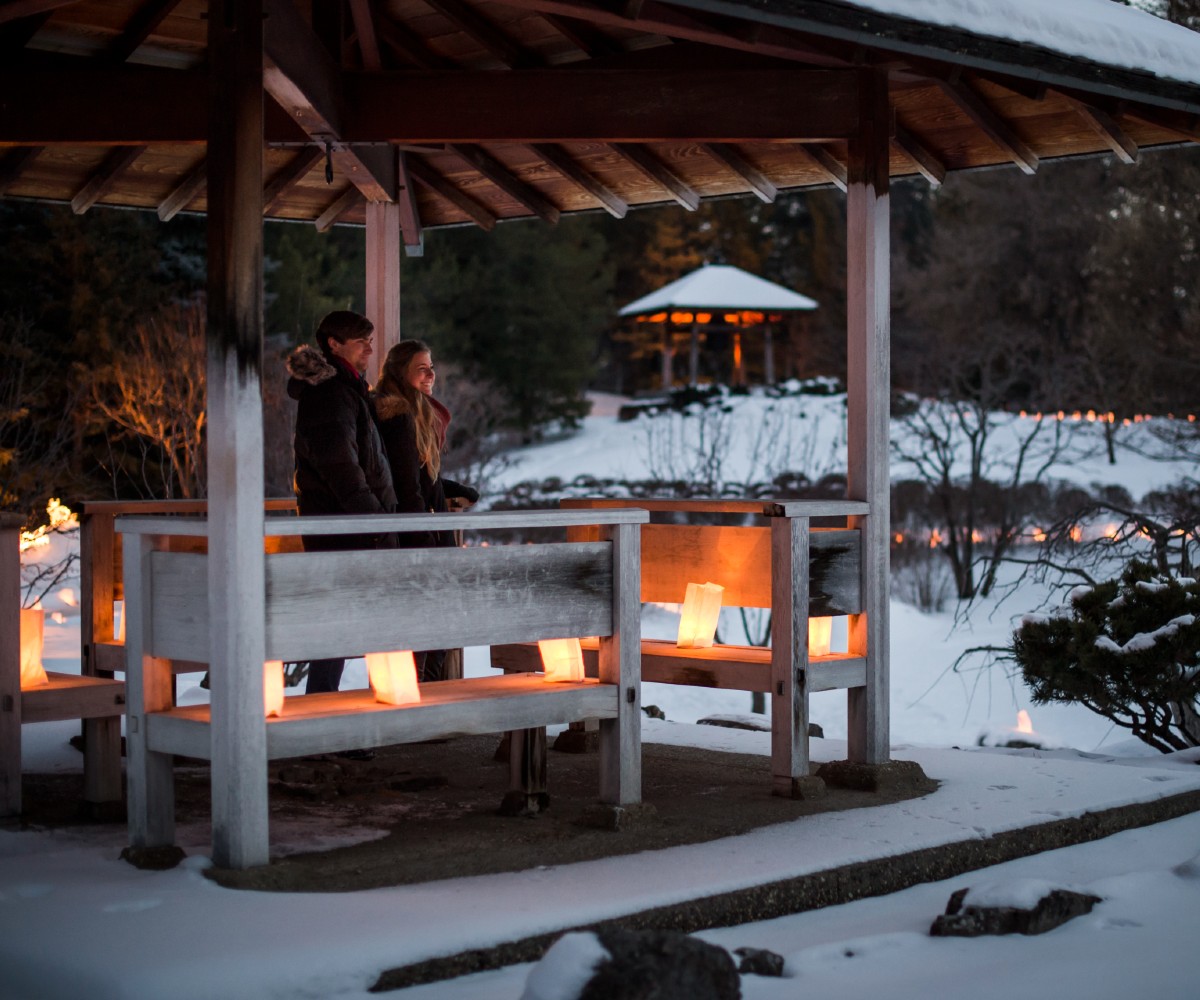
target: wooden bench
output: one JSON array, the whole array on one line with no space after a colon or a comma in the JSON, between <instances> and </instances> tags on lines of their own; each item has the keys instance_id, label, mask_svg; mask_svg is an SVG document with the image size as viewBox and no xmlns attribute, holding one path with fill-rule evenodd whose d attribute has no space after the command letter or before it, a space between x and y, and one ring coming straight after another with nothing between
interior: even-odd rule
<instances>
[{"instance_id":1,"label":"wooden bench","mask_svg":"<svg viewBox=\"0 0 1200 1000\"><path fill-rule=\"evenodd\" d=\"M124 712L125 684L117 680L47 671L49 683L24 690L20 686L20 617L21 595L19 544L22 516L0 512L0 809L5 816L22 812L22 770L21 731L24 723L84 719L84 801L95 808L121 802L120 716Z\"/></svg>"},{"instance_id":2,"label":"wooden bench","mask_svg":"<svg viewBox=\"0 0 1200 1000\"><path fill-rule=\"evenodd\" d=\"M822 785L809 775L808 720L809 696L815 691L862 689L866 683L865 651L857 646L863 631L852 629L851 652L809 656L808 617L862 614L860 531L846 525L846 519L866 515L868 504L856 501L775 501L572 499L561 501L563 510L602 510L633 506L651 513L654 521L641 528L641 601L681 604L688 582L713 582L724 586L723 606L767 608L772 612L770 648L722 644L700 649L681 649L668 640L640 639L642 681L768 693L772 708L772 776L777 795L821 794ZM492 665L509 674L536 668L536 648L519 644L491 647ZM813 518L840 519L842 527L812 527ZM585 662L594 670L595 645L585 642ZM574 529L573 538L588 537L588 528Z\"/></svg>"},{"instance_id":3,"label":"wooden bench","mask_svg":"<svg viewBox=\"0 0 1200 1000\"><path fill-rule=\"evenodd\" d=\"M124 539L128 705L128 774L130 833L133 847L167 846L174 838L172 754L213 759L213 798L227 794L216 751L223 753L223 766L245 771L262 767L266 760L470 734L528 730L588 718L601 719L600 800L617 806L640 802L639 567L639 528L649 517L641 510L571 511L554 510L498 513L266 519L266 537L396 531L596 527L588 541L486 547L325 552L276 552L265 555L265 658L287 660L359 655L367 652L598 635L598 678L554 684L532 674L447 681L423 686L419 705L382 706L363 690L288 697L281 718L264 719L261 708L221 705L215 680L212 706L173 707L170 661L203 662L210 654L207 553L171 551L171 538L206 536L204 518L120 517L115 526ZM261 811L265 836L265 784L262 802L239 802L239 808ZM237 669L261 672L261 664L238 664ZM214 812L214 841L223 836Z\"/></svg>"}]
</instances>

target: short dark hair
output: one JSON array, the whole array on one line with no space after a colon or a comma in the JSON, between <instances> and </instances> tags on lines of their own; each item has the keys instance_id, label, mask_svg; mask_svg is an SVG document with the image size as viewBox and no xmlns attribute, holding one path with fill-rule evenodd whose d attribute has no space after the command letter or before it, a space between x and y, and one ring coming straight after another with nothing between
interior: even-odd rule
<instances>
[{"instance_id":1,"label":"short dark hair","mask_svg":"<svg viewBox=\"0 0 1200 1000\"><path fill-rule=\"evenodd\" d=\"M374 330L374 325L367 317L349 310L336 310L325 315L321 320L316 331L316 341L323 353L330 354L329 341L334 339L339 343L344 343L349 340L369 337Z\"/></svg>"}]
</instances>

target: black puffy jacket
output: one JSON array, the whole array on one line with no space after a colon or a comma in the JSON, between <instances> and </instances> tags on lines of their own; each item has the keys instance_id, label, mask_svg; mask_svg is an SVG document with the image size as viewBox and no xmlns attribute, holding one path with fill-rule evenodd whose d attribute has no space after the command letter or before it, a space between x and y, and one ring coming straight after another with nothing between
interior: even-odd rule
<instances>
[{"instance_id":1,"label":"black puffy jacket","mask_svg":"<svg viewBox=\"0 0 1200 1000\"><path fill-rule=\"evenodd\" d=\"M345 367L330 360L314 347L301 345L288 357L288 394L299 402L294 439L296 493L300 515L393 513L397 506L389 465L368 398L366 383ZM358 547L371 542L344 537L338 547Z\"/></svg>"}]
</instances>

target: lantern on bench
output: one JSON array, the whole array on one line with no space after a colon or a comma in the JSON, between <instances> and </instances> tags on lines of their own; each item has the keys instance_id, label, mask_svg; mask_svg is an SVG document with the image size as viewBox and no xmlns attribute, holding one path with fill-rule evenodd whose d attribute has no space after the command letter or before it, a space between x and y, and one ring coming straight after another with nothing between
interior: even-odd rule
<instances>
[{"instance_id":1,"label":"lantern on bench","mask_svg":"<svg viewBox=\"0 0 1200 1000\"><path fill-rule=\"evenodd\" d=\"M393 705L417 704L421 700L414 658L411 650L391 652L369 653L365 655L370 685L378 702Z\"/></svg>"},{"instance_id":2,"label":"lantern on bench","mask_svg":"<svg viewBox=\"0 0 1200 1000\"><path fill-rule=\"evenodd\" d=\"M40 609L21 608L20 613L20 689L26 689L48 684L48 677L42 662L44 643L44 612Z\"/></svg>"},{"instance_id":3,"label":"lantern on bench","mask_svg":"<svg viewBox=\"0 0 1200 1000\"><path fill-rule=\"evenodd\" d=\"M282 661L278 660L264 661L264 704L266 717L280 717L282 713L284 700L284 666Z\"/></svg>"},{"instance_id":4,"label":"lantern on bench","mask_svg":"<svg viewBox=\"0 0 1200 1000\"><path fill-rule=\"evenodd\" d=\"M723 586L708 582L703 584L688 583L682 610L677 641L678 648L707 648L713 645L722 603Z\"/></svg>"},{"instance_id":5,"label":"lantern on bench","mask_svg":"<svg viewBox=\"0 0 1200 1000\"><path fill-rule=\"evenodd\" d=\"M831 646L832 617L810 617L808 623L808 649L810 656L823 656L830 654Z\"/></svg>"},{"instance_id":6,"label":"lantern on bench","mask_svg":"<svg viewBox=\"0 0 1200 1000\"><path fill-rule=\"evenodd\" d=\"M538 645L547 682L568 682L584 680L585 673L580 642L578 638L538 640Z\"/></svg>"}]
</instances>

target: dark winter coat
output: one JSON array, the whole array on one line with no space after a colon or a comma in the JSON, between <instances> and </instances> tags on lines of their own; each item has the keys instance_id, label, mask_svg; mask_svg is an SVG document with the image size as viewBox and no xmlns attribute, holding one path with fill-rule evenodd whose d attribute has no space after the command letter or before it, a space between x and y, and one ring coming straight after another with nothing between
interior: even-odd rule
<instances>
[{"instance_id":1,"label":"dark winter coat","mask_svg":"<svg viewBox=\"0 0 1200 1000\"><path fill-rule=\"evenodd\" d=\"M354 372L310 346L300 346L288 357L287 366L290 376L287 393L298 402L294 441L295 459L295 488L300 515L393 513L397 506L389 465L369 401L366 382ZM386 546L385 536L306 536L305 549L339 549Z\"/></svg>"},{"instance_id":2,"label":"dark winter coat","mask_svg":"<svg viewBox=\"0 0 1200 1000\"><path fill-rule=\"evenodd\" d=\"M479 499L479 493L472 488L440 476L432 477L418 454L414 416L407 400L399 396L373 396L381 435L391 468L397 500L397 511L403 513L448 512L448 499L463 498L473 503ZM453 547L455 543L452 531L440 532L408 533L399 537L401 547ZM449 423L449 414L443 407L445 422Z\"/></svg>"}]
</instances>

